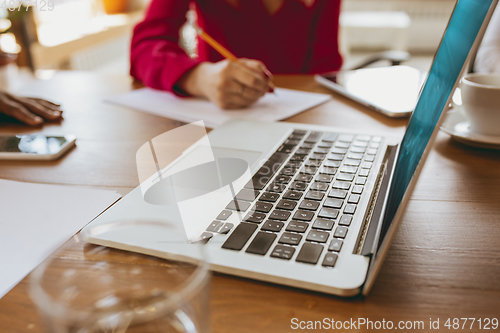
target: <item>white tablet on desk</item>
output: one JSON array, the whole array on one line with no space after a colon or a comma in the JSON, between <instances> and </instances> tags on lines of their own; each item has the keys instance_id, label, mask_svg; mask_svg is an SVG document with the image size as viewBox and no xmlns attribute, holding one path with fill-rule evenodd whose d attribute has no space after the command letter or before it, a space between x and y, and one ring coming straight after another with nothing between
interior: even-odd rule
<instances>
[{"instance_id":1,"label":"white tablet on desk","mask_svg":"<svg viewBox=\"0 0 500 333\"><path fill-rule=\"evenodd\" d=\"M410 116L415 107L421 87L425 79L426 74L414 68L406 66L393 66L389 67L370 68L348 71L339 71L315 76L316 80L321 84L373 110L394 118Z\"/></svg>"}]
</instances>

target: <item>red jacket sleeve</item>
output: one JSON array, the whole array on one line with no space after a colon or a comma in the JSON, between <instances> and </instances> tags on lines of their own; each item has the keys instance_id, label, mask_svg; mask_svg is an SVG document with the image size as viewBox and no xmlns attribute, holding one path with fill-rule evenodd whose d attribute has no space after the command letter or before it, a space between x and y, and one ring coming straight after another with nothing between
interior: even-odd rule
<instances>
[{"instance_id":1,"label":"red jacket sleeve","mask_svg":"<svg viewBox=\"0 0 500 333\"><path fill-rule=\"evenodd\" d=\"M327 0L319 3L323 6L317 12L318 16L313 21L311 29L312 33L308 47L309 52L305 70L306 73L322 73L339 70L342 64L342 58L339 52L338 42L340 7L341 0Z\"/></svg>"},{"instance_id":2,"label":"red jacket sleeve","mask_svg":"<svg viewBox=\"0 0 500 333\"><path fill-rule=\"evenodd\" d=\"M131 45L131 67L130 72L132 76L151 88L170 91L180 95L187 95L174 85L189 70L201 62L201 60L191 58L178 46L179 34L179 29L186 21L185 15L189 7L189 0L153 0L151 3L144 20L135 27Z\"/></svg>"}]
</instances>

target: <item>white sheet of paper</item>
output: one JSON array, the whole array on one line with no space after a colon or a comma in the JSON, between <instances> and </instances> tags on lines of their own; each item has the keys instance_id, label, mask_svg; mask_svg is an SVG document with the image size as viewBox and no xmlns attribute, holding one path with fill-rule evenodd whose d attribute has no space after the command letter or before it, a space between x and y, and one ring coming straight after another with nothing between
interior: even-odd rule
<instances>
[{"instance_id":1,"label":"white sheet of paper","mask_svg":"<svg viewBox=\"0 0 500 333\"><path fill-rule=\"evenodd\" d=\"M98 190L66 186L38 184L18 182L0 179L0 299L55 250L104 210L121 197L117 192L105 190Z\"/></svg>"},{"instance_id":2,"label":"white sheet of paper","mask_svg":"<svg viewBox=\"0 0 500 333\"><path fill-rule=\"evenodd\" d=\"M223 110L207 100L194 98L180 98L171 93L145 88L143 88L106 99L110 103L131 108L136 110L177 120L190 123L196 121L203 120L207 127L214 128L233 118L250 120L271 121L276 121L288 118L294 115L332 99L330 95L279 88L275 88L275 94L269 93L248 108L241 110Z\"/></svg>"}]
</instances>

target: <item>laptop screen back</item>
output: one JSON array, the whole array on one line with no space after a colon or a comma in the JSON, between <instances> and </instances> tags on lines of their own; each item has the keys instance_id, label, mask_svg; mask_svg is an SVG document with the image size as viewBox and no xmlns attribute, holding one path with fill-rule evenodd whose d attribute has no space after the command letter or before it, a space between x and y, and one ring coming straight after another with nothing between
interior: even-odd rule
<instances>
[{"instance_id":1,"label":"laptop screen back","mask_svg":"<svg viewBox=\"0 0 500 333\"><path fill-rule=\"evenodd\" d=\"M496 0L458 0L454 11L442 40L412 116L401 144L387 203L384 221L379 239L379 245L382 241L394 217L427 146L442 113L447 107L449 97L453 91L484 21L488 15L492 3L496 3Z\"/></svg>"}]
</instances>

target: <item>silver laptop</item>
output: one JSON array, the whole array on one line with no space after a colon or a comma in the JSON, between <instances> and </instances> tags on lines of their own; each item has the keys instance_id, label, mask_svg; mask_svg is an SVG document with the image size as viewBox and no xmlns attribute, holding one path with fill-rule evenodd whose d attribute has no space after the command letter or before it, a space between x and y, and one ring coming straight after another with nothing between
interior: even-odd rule
<instances>
[{"instance_id":1,"label":"silver laptop","mask_svg":"<svg viewBox=\"0 0 500 333\"><path fill-rule=\"evenodd\" d=\"M451 100L451 96L477 49L498 0L458 0L403 139L399 141L379 134L353 133L331 127L289 123L266 123L243 121L230 121L201 138L174 161L160 168L158 161L169 145L156 144L154 138L138 152L138 166L142 184L89 224L83 231L89 242L172 259L189 260L190 253L180 253L178 244L203 242L211 268L215 271L295 287L344 296L368 293L381 266L428 153ZM185 234L167 242L143 237L140 225L132 224L115 232L93 233L94 228L121 220L151 220L180 225L185 229ZM143 153L152 158L139 158Z\"/></svg>"}]
</instances>

